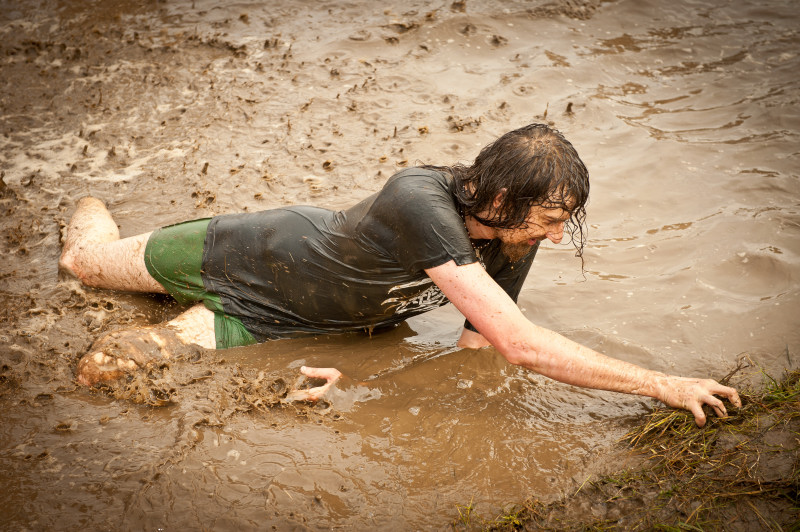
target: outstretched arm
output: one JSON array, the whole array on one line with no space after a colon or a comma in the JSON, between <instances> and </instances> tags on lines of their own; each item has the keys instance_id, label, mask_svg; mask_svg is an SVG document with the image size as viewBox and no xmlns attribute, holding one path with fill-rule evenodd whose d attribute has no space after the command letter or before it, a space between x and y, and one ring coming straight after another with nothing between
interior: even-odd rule
<instances>
[{"instance_id":1,"label":"outstretched arm","mask_svg":"<svg viewBox=\"0 0 800 532\"><path fill-rule=\"evenodd\" d=\"M687 409L693 413L698 426L704 426L706 418L701 405L709 404L718 416L727 415L724 403L714 394L726 397L736 406L742 405L735 389L721 385L714 380L685 378L668 375L605 356L549 330L535 325L528 320L509 296L498 286L478 263L460 266L452 261L425 271L457 308L510 363L517 364L559 381L578 386L654 397L670 406Z\"/></svg>"}]
</instances>

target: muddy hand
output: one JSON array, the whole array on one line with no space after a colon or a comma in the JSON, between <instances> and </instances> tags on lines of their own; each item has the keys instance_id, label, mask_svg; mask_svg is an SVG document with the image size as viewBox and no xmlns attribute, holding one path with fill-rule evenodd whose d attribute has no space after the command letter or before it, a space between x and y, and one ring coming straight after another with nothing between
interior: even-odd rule
<instances>
[{"instance_id":1,"label":"muddy hand","mask_svg":"<svg viewBox=\"0 0 800 532\"><path fill-rule=\"evenodd\" d=\"M315 402L325 395L336 383L344 375L335 368L316 368L303 366L299 369L302 375L309 378L322 379L327 383L317 387L306 389L298 389L297 387L303 379L302 378L288 394L285 399L287 402L296 401L308 401Z\"/></svg>"},{"instance_id":2,"label":"muddy hand","mask_svg":"<svg viewBox=\"0 0 800 532\"><path fill-rule=\"evenodd\" d=\"M696 424L702 428L706 422L706 416L702 408L703 404L708 404L718 417L727 417L727 411L722 401L717 395L725 397L736 407L741 407L741 402L737 392L734 388L724 386L711 379L698 379L678 377L671 377L666 384L664 393L661 400L667 405L690 410L694 416Z\"/></svg>"}]
</instances>

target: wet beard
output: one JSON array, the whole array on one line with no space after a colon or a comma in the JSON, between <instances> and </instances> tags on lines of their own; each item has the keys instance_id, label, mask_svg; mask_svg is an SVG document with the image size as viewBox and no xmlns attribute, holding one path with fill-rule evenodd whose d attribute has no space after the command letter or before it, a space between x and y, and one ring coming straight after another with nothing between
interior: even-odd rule
<instances>
[{"instance_id":1,"label":"wet beard","mask_svg":"<svg viewBox=\"0 0 800 532\"><path fill-rule=\"evenodd\" d=\"M501 252L512 262L516 262L523 258L532 250L532 246L528 245L527 243L513 244L503 242L501 245Z\"/></svg>"}]
</instances>

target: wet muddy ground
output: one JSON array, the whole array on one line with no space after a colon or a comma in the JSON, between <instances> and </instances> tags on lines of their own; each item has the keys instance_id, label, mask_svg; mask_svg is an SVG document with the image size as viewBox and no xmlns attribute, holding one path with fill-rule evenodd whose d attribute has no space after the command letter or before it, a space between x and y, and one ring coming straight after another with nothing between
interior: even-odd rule
<instances>
[{"instance_id":1,"label":"wet muddy ground","mask_svg":"<svg viewBox=\"0 0 800 532\"><path fill-rule=\"evenodd\" d=\"M486 512L530 496L546 500L573 491L592 473L618 466L604 455L652 403L637 398L571 388L508 366L494 350L459 350L454 346L463 320L453 308L444 308L383 334L300 339L220 352L187 352L169 364L108 389L90 391L75 384L75 364L96 337L119 326L157 323L183 310L168 298L85 289L56 272L62 232L78 198L91 193L107 202L125 237L185 219L299 203L343 208L374 192L395 170L419 163L470 162L480 147L506 131L533 121L551 122L573 142L590 170L592 181L585 277L569 245L542 247L519 301L529 319L618 358L676 374L722 377L744 352L773 374L798 363L798 276L800 220L798 213L798 17L792 2L540 2L488 0L395 3L291 1L218 5L204 1L104 3L42 0L0 4L0 403L0 521L5 529L148 528L446 528L464 503ZM281 404L281 396L303 365L334 365L350 377L328 401L313 407Z\"/></svg>"}]
</instances>

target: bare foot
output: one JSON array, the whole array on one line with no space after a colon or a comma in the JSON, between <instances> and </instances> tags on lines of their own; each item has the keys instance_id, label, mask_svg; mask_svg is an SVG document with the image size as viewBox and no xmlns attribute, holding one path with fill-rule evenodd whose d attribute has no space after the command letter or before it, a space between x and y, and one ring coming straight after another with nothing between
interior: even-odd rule
<instances>
[{"instance_id":1,"label":"bare foot","mask_svg":"<svg viewBox=\"0 0 800 532\"><path fill-rule=\"evenodd\" d=\"M119 239L119 231L104 203L99 199L91 197L86 197L79 200L74 213L65 231L62 253L58 264L60 270L74 277L80 278L80 273L77 262L77 256L83 248L90 244L110 242Z\"/></svg>"},{"instance_id":2,"label":"bare foot","mask_svg":"<svg viewBox=\"0 0 800 532\"><path fill-rule=\"evenodd\" d=\"M93 386L98 383L117 379L126 373L132 372L140 367L133 360L117 358L98 351L84 356L78 364L78 374L77 379L79 383L88 386Z\"/></svg>"},{"instance_id":3,"label":"bare foot","mask_svg":"<svg viewBox=\"0 0 800 532\"><path fill-rule=\"evenodd\" d=\"M89 386L93 386L99 383L118 379L128 373L164 362L172 357L174 353L186 346L170 328L137 328L110 332L95 342L87 355L80 360L77 371L77 379L79 383Z\"/></svg>"}]
</instances>

